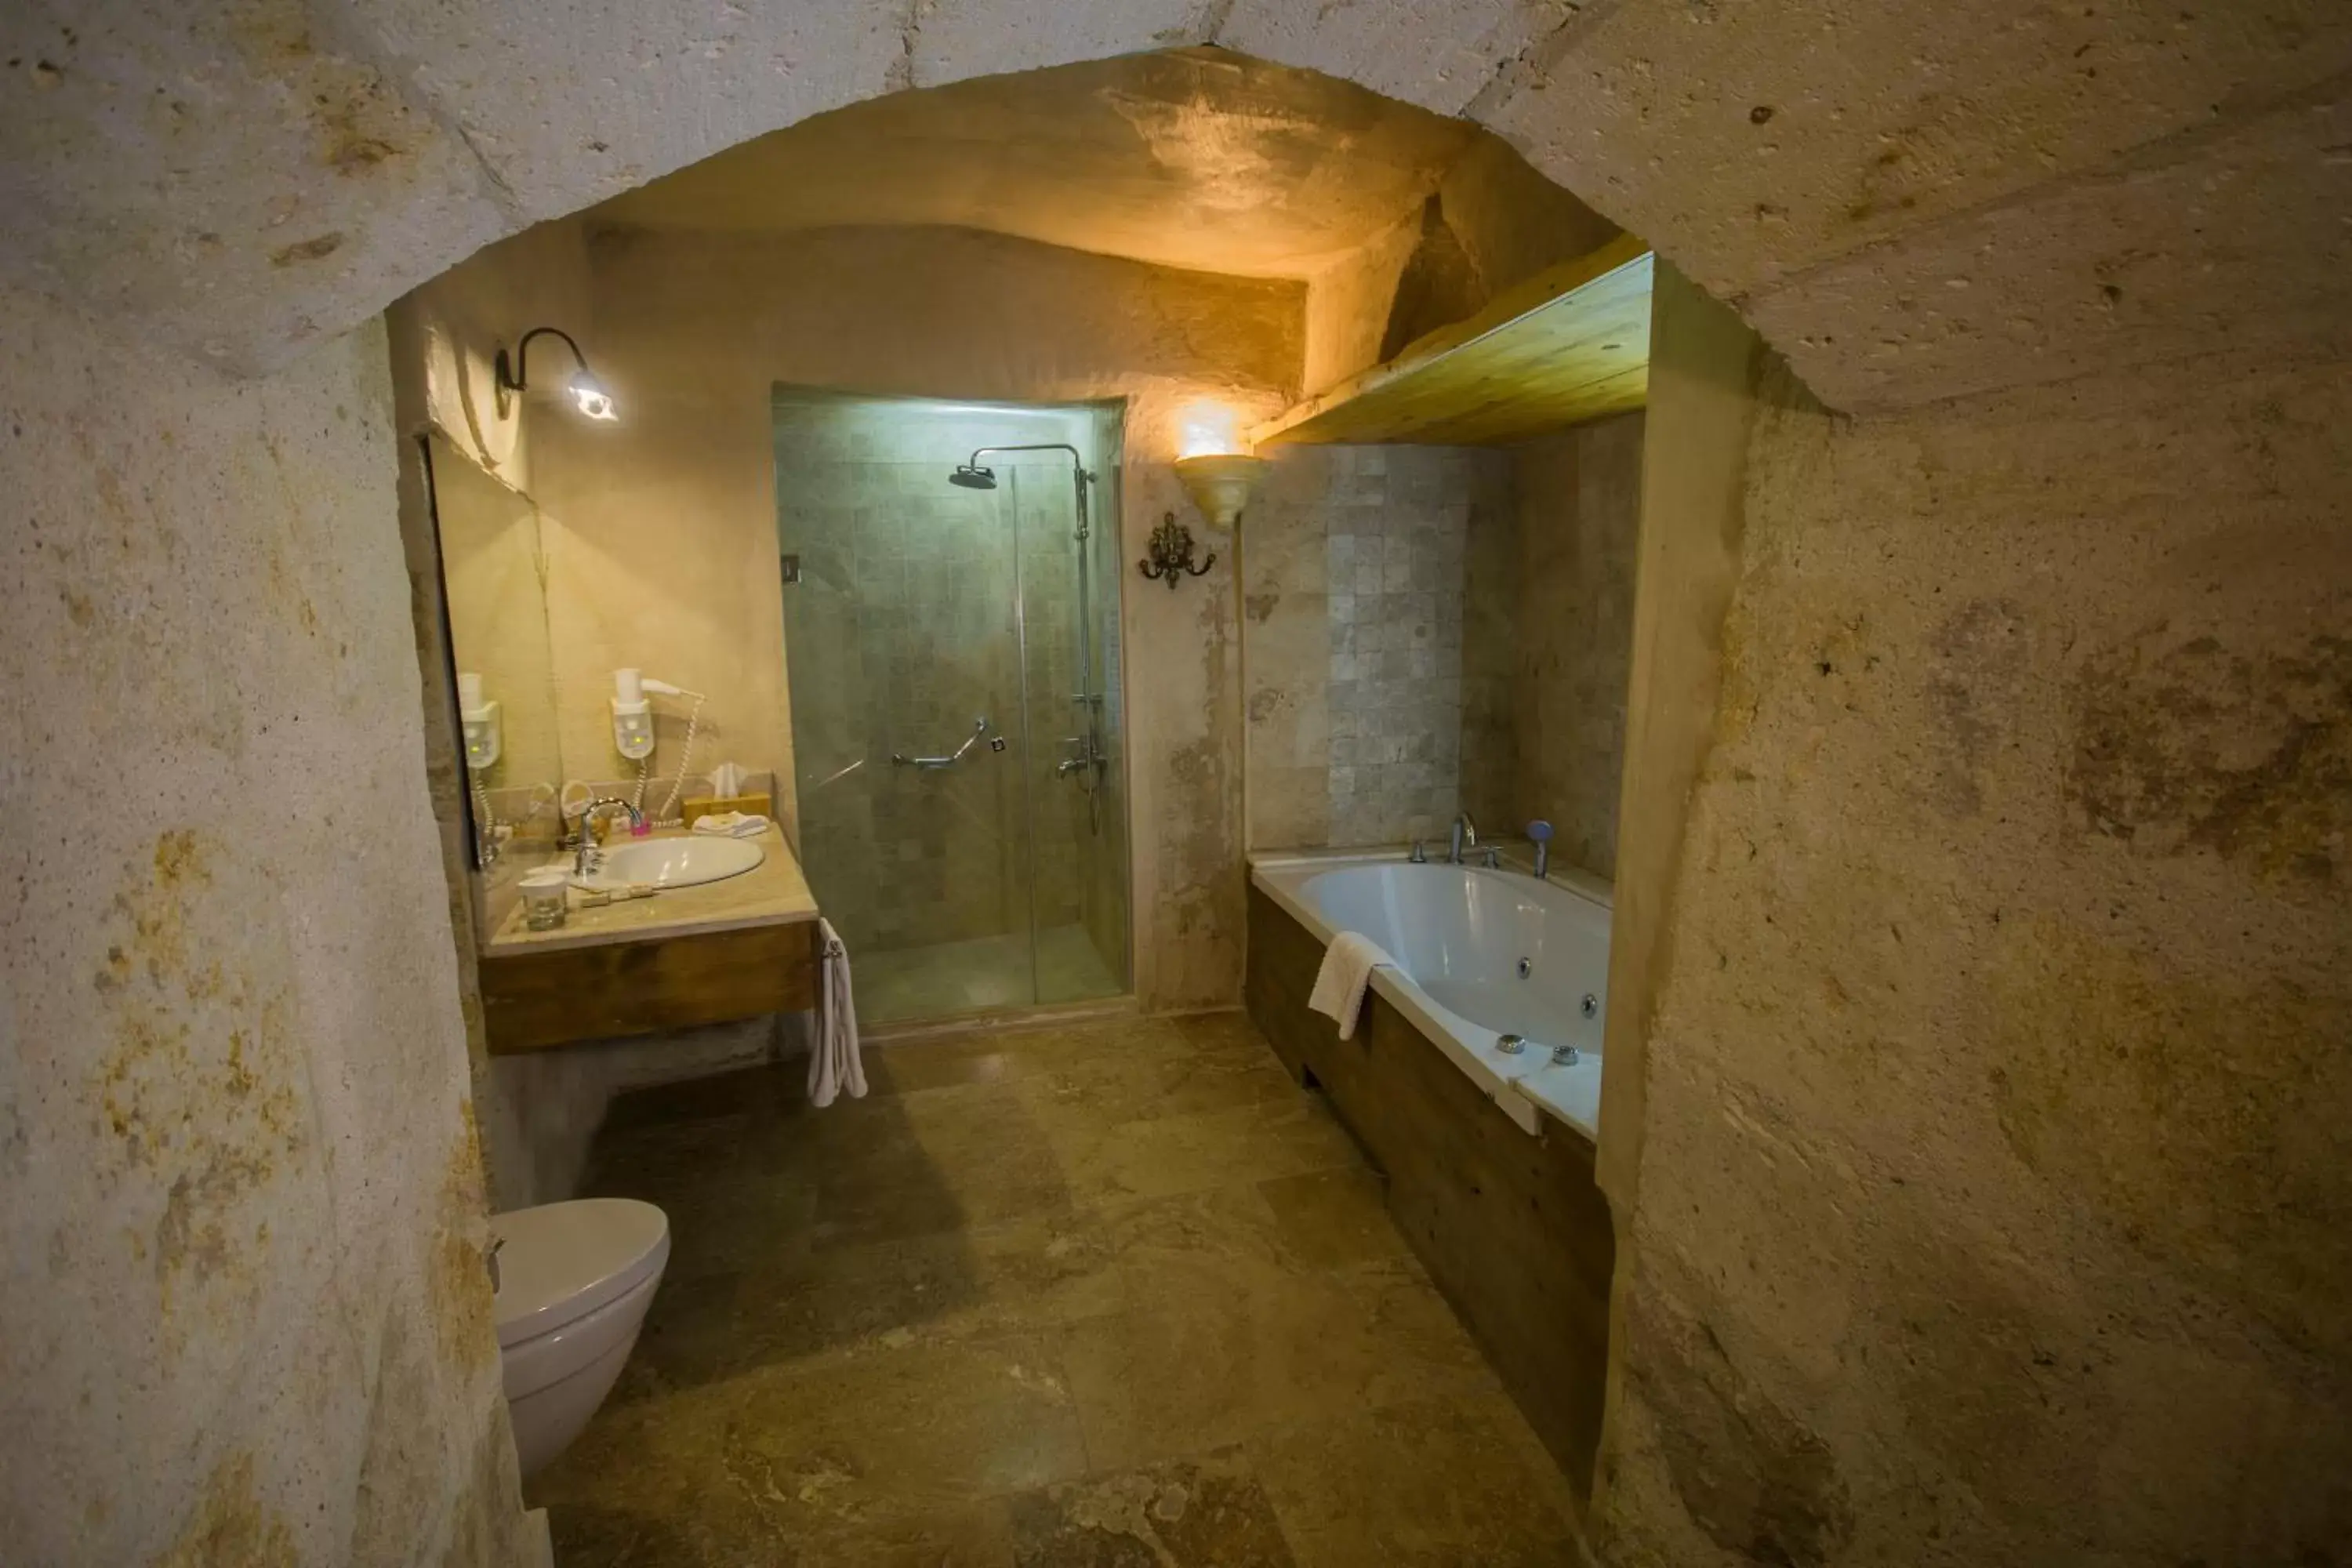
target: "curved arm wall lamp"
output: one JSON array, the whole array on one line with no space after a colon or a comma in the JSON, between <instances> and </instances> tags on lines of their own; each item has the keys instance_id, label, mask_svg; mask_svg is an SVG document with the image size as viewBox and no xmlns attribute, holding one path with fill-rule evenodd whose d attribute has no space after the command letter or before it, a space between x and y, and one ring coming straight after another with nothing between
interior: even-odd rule
<instances>
[{"instance_id":1,"label":"curved arm wall lamp","mask_svg":"<svg viewBox=\"0 0 2352 1568\"><path fill-rule=\"evenodd\" d=\"M511 361L503 344L497 350L494 365L498 413L503 419L509 413L514 397L527 390L527 355L530 341L544 334L558 338L569 348L579 368L566 386L580 413L590 420L614 421L618 415L612 396L592 372L577 342L565 331L544 325L527 331L517 345Z\"/></svg>"}]
</instances>

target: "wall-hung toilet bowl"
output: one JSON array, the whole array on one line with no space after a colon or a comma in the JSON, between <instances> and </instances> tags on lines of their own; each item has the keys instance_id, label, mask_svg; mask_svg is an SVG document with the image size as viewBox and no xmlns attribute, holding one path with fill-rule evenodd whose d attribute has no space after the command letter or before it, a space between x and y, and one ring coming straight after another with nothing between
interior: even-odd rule
<instances>
[{"instance_id":1,"label":"wall-hung toilet bowl","mask_svg":"<svg viewBox=\"0 0 2352 1568\"><path fill-rule=\"evenodd\" d=\"M528 1477L551 1460L574 1439L613 1386L634 1344L669 1253L667 1216L653 1205L628 1199L601 1198L561 1203L493 1215L489 1224L499 1248L496 1316L504 1384L522 1474Z\"/></svg>"}]
</instances>

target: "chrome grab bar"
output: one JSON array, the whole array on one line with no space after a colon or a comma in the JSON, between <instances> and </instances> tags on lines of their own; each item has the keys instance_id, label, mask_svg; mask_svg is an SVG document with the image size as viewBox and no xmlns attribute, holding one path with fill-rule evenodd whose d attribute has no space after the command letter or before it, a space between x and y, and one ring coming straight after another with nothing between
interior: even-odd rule
<instances>
[{"instance_id":1,"label":"chrome grab bar","mask_svg":"<svg viewBox=\"0 0 2352 1568\"><path fill-rule=\"evenodd\" d=\"M955 765L985 734L990 723L984 715L976 718L972 733L950 754L943 756L914 757L894 752L890 760L894 765L907 765L926 770L944 769Z\"/></svg>"}]
</instances>

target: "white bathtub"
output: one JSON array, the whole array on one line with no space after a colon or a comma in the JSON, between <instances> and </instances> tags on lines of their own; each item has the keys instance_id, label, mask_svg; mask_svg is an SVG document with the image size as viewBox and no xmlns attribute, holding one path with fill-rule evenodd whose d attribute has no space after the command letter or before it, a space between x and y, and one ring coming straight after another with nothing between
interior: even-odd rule
<instances>
[{"instance_id":1,"label":"white bathtub","mask_svg":"<svg viewBox=\"0 0 2352 1568\"><path fill-rule=\"evenodd\" d=\"M1396 966L1375 971L1371 989L1414 1024L1521 1127L1536 1132L1544 1110L1591 1137L1597 1131L1611 912L1603 897L1516 870L1411 863L1392 855L1378 858L1263 857L1252 860L1252 882L1327 943L1343 929L1364 933L1394 958ZM1575 1062L1556 1061L1555 1047L1574 1047ZM1522 1037L1516 1054L1502 1044L1508 1034Z\"/></svg>"}]
</instances>

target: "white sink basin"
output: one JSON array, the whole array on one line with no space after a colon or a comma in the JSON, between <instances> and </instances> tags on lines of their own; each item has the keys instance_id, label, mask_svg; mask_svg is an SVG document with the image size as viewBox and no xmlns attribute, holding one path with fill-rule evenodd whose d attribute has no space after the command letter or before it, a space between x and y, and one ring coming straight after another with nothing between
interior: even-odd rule
<instances>
[{"instance_id":1,"label":"white sink basin","mask_svg":"<svg viewBox=\"0 0 2352 1568\"><path fill-rule=\"evenodd\" d=\"M584 877L574 874L572 885L588 890L607 890L642 884L669 889L712 882L748 872L764 862L764 850L757 842L734 838L683 837L625 841L604 848L600 868Z\"/></svg>"}]
</instances>

